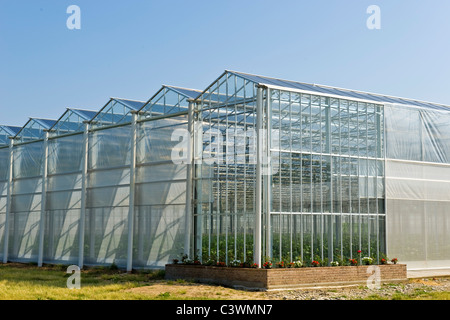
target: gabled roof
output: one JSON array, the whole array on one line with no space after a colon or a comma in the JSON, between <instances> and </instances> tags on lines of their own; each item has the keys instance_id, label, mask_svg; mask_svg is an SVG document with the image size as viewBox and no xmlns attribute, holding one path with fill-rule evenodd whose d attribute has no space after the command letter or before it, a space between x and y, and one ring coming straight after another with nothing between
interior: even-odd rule
<instances>
[{"instance_id":1,"label":"gabled roof","mask_svg":"<svg viewBox=\"0 0 450 320\"><path fill-rule=\"evenodd\" d=\"M91 118L90 122L97 126L105 126L118 124L130 121L132 111L137 111L142 108L145 104L145 102L136 100L117 98L113 98L108 99L110 100Z\"/></svg>"},{"instance_id":2,"label":"gabled roof","mask_svg":"<svg viewBox=\"0 0 450 320\"><path fill-rule=\"evenodd\" d=\"M50 129L51 133L58 135L62 134L75 132L79 132L83 130L83 121L89 121L98 113L95 111L81 109L67 108L66 110L56 122Z\"/></svg>"},{"instance_id":3,"label":"gabled roof","mask_svg":"<svg viewBox=\"0 0 450 320\"><path fill-rule=\"evenodd\" d=\"M17 135L17 134L21 129L21 127L9 126L4 125L0 125L0 146L5 146L9 145L9 141L10 137L13 137Z\"/></svg>"},{"instance_id":4,"label":"gabled roof","mask_svg":"<svg viewBox=\"0 0 450 320\"><path fill-rule=\"evenodd\" d=\"M72 112L76 113L82 117L87 120L91 120L97 113L97 111L86 110L82 109L75 109L71 108L68 110L74 111Z\"/></svg>"},{"instance_id":5,"label":"gabled roof","mask_svg":"<svg viewBox=\"0 0 450 320\"><path fill-rule=\"evenodd\" d=\"M133 100L117 98L111 98L111 99L119 102L125 105L131 109L138 111L145 103L144 101Z\"/></svg>"},{"instance_id":6,"label":"gabled roof","mask_svg":"<svg viewBox=\"0 0 450 320\"><path fill-rule=\"evenodd\" d=\"M203 92L199 90L179 87L166 85L163 85L142 107L139 111L146 116L149 117L160 115L177 113L175 112L187 111L189 104L189 100L196 98Z\"/></svg>"},{"instance_id":7,"label":"gabled roof","mask_svg":"<svg viewBox=\"0 0 450 320\"><path fill-rule=\"evenodd\" d=\"M15 136L22 128L23 127L11 126L2 125L0 127L12 136Z\"/></svg>"},{"instance_id":8,"label":"gabled roof","mask_svg":"<svg viewBox=\"0 0 450 320\"><path fill-rule=\"evenodd\" d=\"M24 126L17 133L14 138L22 142L43 139L44 137L45 130L49 130L56 122L56 120L45 119L37 118L30 118Z\"/></svg>"},{"instance_id":9,"label":"gabled roof","mask_svg":"<svg viewBox=\"0 0 450 320\"><path fill-rule=\"evenodd\" d=\"M163 87L165 87L173 90L183 95L188 98L193 99L197 98L202 92L201 90L192 89L179 87L173 86L164 85Z\"/></svg>"},{"instance_id":10,"label":"gabled roof","mask_svg":"<svg viewBox=\"0 0 450 320\"><path fill-rule=\"evenodd\" d=\"M234 71L227 70L225 73L230 73L253 82L260 85L265 85L280 88L280 89L285 88L286 90L295 89L317 94L326 94L351 99L353 98L372 101L375 103L386 103L406 105L411 105L424 108L431 109L450 111L450 107L442 104L426 102L413 99L403 98L386 95L365 92L322 85L312 84L294 81L280 79L257 75L250 74Z\"/></svg>"}]
</instances>

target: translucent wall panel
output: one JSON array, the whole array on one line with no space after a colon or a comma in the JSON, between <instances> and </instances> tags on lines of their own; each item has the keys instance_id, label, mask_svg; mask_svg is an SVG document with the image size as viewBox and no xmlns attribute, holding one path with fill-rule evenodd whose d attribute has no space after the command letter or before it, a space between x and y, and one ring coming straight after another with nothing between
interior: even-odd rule
<instances>
[{"instance_id":1,"label":"translucent wall panel","mask_svg":"<svg viewBox=\"0 0 450 320\"><path fill-rule=\"evenodd\" d=\"M88 165L86 179L83 185L84 133L76 133L50 137L46 145L42 140L14 145L14 157L9 245L8 252L10 261L38 262L39 238L43 234L43 263L77 264L79 260L80 240L84 240L84 264L89 265L109 265L113 263L124 268L128 261L128 230L130 210L130 188L134 186L135 196L134 216L136 220L133 236L133 267L162 267L183 252L186 236L186 205L187 165L174 163L172 153L183 150L172 136L174 130L181 129L187 130L187 115L155 120L142 120L137 124L136 184L130 187L131 159L131 144L133 133L131 124L100 128L92 128L88 135ZM6 207L7 177L9 158L9 148L0 148L0 234L1 256L3 252ZM85 200L85 238L80 239L83 187L86 187ZM45 164L45 146L47 145L47 161ZM47 207L42 208L43 198ZM45 195L41 194L45 184Z\"/></svg>"},{"instance_id":2,"label":"translucent wall panel","mask_svg":"<svg viewBox=\"0 0 450 320\"><path fill-rule=\"evenodd\" d=\"M387 226L388 252L390 256L394 256L407 263L409 268L444 267L450 264L450 165L399 161L387 160L386 174L387 220Z\"/></svg>"},{"instance_id":3,"label":"translucent wall panel","mask_svg":"<svg viewBox=\"0 0 450 320\"><path fill-rule=\"evenodd\" d=\"M450 112L393 105L386 106L387 158L394 159L387 162L386 173L387 223L388 254L396 257L408 263L408 268L423 268L448 266L450 262L449 234L450 200L450 170L448 165L450 160Z\"/></svg>"},{"instance_id":4,"label":"translucent wall panel","mask_svg":"<svg viewBox=\"0 0 450 320\"><path fill-rule=\"evenodd\" d=\"M0 259L3 259L4 245L5 224L6 216L7 189L8 183L7 178L8 174L9 154L9 148L0 148Z\"/></svg>"},{"instance_id":5,"label":"translucent wall panel","mask_svg":"<svg viewBox=\"0 0 450 320\"><path fill-rule=\"evenodd\" d=\"M187 130L187 116L138 123L136 198L134 240L134 255L133 265L140 267L162 267L176 258L184 251L186 203L186 189L187 167L186 163L176 164L172 158L172 151L177 149L178 140L172 141L174 130Z\"/></svg>"},{"instance_id":6,"label":"translucent wall panel","mask_svg":"<svg viewBox=\"0 0 450 320\"><path fill-rule=\"evenodd\" d=\"M109 264L114 263L119 266L126 266L128 223L130 169L131 143L131 126L127 125L91 132L89 141L88 187L87 191L85 253L85 263L90 264Z\"/></svg>"},{"instance_id":7,"label":"translucent wall panel","mask_svg":"<svg viewBox=\"0 0 450 320\"><path fill-rule=\"evenodd\" d=\"M426 109L421 109L396 105L388 105L385 107L386 117L387 147L387 157L393 159L398 159L442 163L450 163L450 127L448 124L450 120L450 112Z\"/></svg>"},{"instance_id":8,"label":"translucent wall panel","mask_svg":"<svg viewBox=\"0 0 450 320\"><path fill-rule=\"evenodd\" d=\"M122 267L126 266L127 253L128 207L101 207L97 208L91 208L87 209L86 222L85 253L85 263L96 265L110 265L114 263L118 266Z\"/></svg>"},{"instance_id":9,"label":"translucent wall panel","mask_svg":"<svg viewBox=\"0 0 450 320\"><path fill-rule=\"evenodd\" d=\"M42 195L42 170L44 145L43 141L38 141L14 147L13 180L13 191L11 209L10 236L9 243L9 259L15 261L37 261L39 230L39 225Z\"/></svg>"},{"instance_id":10,"label":"translucent wall panel","mask_svg":"<svg viewBox=\"0 0 450 320\"><path fill-rule=\"evenodd\" d=\"M82 133L74 135L50 139L48 143L48 176L47 185L44 242L44 262L53 263L76 263L78 258L79 248L78 235L79 237L79 223L81 208L81 164L83 156L83 147L82 149L83 137Z\"/></svg>"}]
</instances>

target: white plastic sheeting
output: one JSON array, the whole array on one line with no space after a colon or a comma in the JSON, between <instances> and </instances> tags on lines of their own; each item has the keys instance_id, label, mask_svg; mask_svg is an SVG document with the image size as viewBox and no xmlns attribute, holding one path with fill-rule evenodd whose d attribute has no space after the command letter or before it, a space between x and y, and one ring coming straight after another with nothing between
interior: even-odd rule
<instances>
[{"instance_id":1,"label":"white plastic sheeting","mask_svg":"<svg viewBox=\"0 0 450 320\"><path fill-rule=\"evenodd\" d=\"M7 260L23 262L39 262L40 249L42 249L42 263L78 264L81 242L84 250L83 262L87 265L109 265L113 263L124 268L128 263L128 221L130 209L130 188L134 187L136 194L134 210L133 254L132 267L162 267L184 251L186 199L186 164L173 164L170 154L178 142L172 141L172 131L178 128L187 129L187 115L176 115L158 120L147 119L137 123L136 186L130 186L132 126L128 124L92 130L88 135L86 190L84 239L80 242L83 186L84 136L82 132L49 138L47 143L43 140L18 144L13 146L13 170ZM0 151L0 259L4 256L10 147L2 147ZM40 210L44 202L46 208Z\"/></svg>"},{"instance_id":2,"label":"white plastic sheeting","mask_svg":"<svg viewBox=\"0 0 450 320\"><path fill-rule=\"evenodd\" d=\"M137 160L136 198L138 205L135 212L135 222L134 238L136 251L134 255L134 265L142 267L162 267L175 257L179 257L183 251L184 246L185 228L186 193L187 164L174 164L171 158L171 153L177 143L170 140L175 129L187 129L187 117L183 116L178 118L155 120L157 121L140 123L138 127Z\"/></svg>"},{"instance_id":3,"label":"white plastic sheeting","mask_svg":"<svg viewBox=\"0 0 450 320\"><path fill-rule=\"evenodd\" d=\"M388 256L395 257L407 264L409 269L420 268L434 268L450 266L450 110L447 112L409 107L388 105L385 109L387 141L386 182L387 242Z\"/></svg>"},{"instance_id":4,"label":"white plastic sheeting","mask_svg":"<svg viewBox=\"0 0 450 320\"><path fill-rule=\"evenodd\" d=\"M4 243L5 226L6 218L7 194L8 183L8 179L7 174L8 174L9 154L9 148L5 147L0 149L0 259L3 259Z\"/></svg>"}]
</instances>

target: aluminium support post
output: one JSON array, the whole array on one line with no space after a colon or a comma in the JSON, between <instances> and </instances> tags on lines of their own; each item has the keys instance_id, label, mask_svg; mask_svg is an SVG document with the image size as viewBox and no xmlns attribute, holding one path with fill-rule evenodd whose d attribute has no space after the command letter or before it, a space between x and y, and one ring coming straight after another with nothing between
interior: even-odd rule
<instances>
[{"instance_id":1,"label":"aluminium support post","mask_svg":"<svg viewBox=\"0 0 450 320\"><path fill-rule=\"evenodd\" d=\"M46 205L47 184L48 170L48 142L49 132L47 131L45 132L44 143L43 166L42 174L41 193L41 207L40 211L39 232L39 241L38 262L38 267L42 267L43 263L44 247L45 223Z\"/></svg>"},{"instance_id":2,"label":"aluminium support post","mask_svg":"<svg viewBox=\"0 0 450 320\"><path fill-rule=\"evenodd\" d=\"M259 85L257 89L256 112L257 127L256 130L257 134L256 149L256 172L255 209L254 244L254 262L261 268L262 248L262 201L262 165L264 148L263 147L264 138L263 125L263 88Z\"/></svg>"},{"instance_id":3,"label":"aluminium support post","mask_svg":"<svg viewBox=\"0 0 450 320\"><path fill-rule=\"evenodd\" d=\"M203 203L202 199L203 195L203 124L202 114L197 111L199 110L194 110L193 116L194 118L193 143L193 186L192 190L193 194L192 198L193 200L193 210L194 214L192 220L192 229L191 231L193 239L191 254L198 253L199 259L202 259L202 244L203 230L202 226L203 218L203 209L202 207Z\"/></svg>"},{"instance_id":4,"label":"aluminium support post","mask_svg":"<svg viewBox=\"0 0 450 320\"><path fill-rule=\"evenodd\" d=\"M78 265L81 270L84 265L84 254L85 232L86 211L87 185L88 156L89 144L89 122L84 122L83 145L82 167L81 178L81 206L80 210L79 231L79 248Z\"/></svg>"},{"instance_id":5,"label":"aluminium support post","mask_svg":"<svg viewBox=\"0 0 450 320\"><path fill-rule=\"evenodd\" d=\"M13 172L13 155L14 139L11 137L9 146L8 173L7 192L6 215L5 219L4 236L4 244L3 263L8 263L9 232L9 228L11 216L11 212L12 204L11 206L12 194Z\"/></svg>"},{"instance_id":6,"label":"aluminium support post","mask_svg":"<svg viewBox=\"0 0 450 320\"><path fill-rule=\"evenodd\" d=\"M188 117L188 134L187 155L186 164L187 168L186 185L186 197L185 220L185 229L184 250L184 254L191 257L191 243L192 229L193 217L192 212L193 178L194 158L193 151L194 141L193 143L194 135L194 112L195 102L191 101L189 102Z\"/></svg>"},{"instance_id":7,"label":"aluminium support post","mask_svg":"<svg viewBox=\"0 0 450 320\"><path fill-rule=\"evenodd\" d=\"M128 223L128 232L127 255L127 272L132 272L133 252L133 235L134 231L135 197L135 189L136 167L136 156L137 134L137 124L138 112L132 112L131 137L131 144L130 167L130 173L129 196L129 200Z\"/></svg>"},{"instance_id":8,"label":"aluminium support post","mask_svg":"<svg viewBox=\"0 0 450 320\"><path fill-rule=\"evenodd\" d=\"M273 244L271 232L271 225L270 216L272 209L272 185L271 180L275 170L273 168L273 163L271 155L272 141L272 105L271 101L272 89L267 88L266 111L267 116L266 119L266 138L265 143L263 147L265 151L264 155L266 158L266 165L264 178L265 182L264 194L265 198L264 202L265 204L265 247L266 249L265 254L267 258L273 258L272 245ZM278 164L278 170L282 170L281 169ZM277 149L282 149L279 145Z\"/></svg>"}]
</instances>

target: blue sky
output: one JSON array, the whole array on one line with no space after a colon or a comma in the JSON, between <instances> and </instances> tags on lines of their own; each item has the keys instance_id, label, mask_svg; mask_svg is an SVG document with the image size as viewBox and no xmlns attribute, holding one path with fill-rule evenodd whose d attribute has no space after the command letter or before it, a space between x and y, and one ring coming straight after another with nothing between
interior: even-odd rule
<instances>
[{"instance_id":1,"label":"blue sky","mask_svg":"<svg viewBox=\"0 0 450 320\"><path fill-rule=\"evenodd\" d=\"M310 83L315 83L450 104L449 76L450 28L450 0L423 1L411 0L340 0L297 1L239 0L192 0L188 1L174 0L159 1L147 0L114 1L98 0L0 0L0 124L23 126L29 117L57 119L68 107L98 110L112 97L147 100L164 84L203 89L227 69ZM381 10L381 30L369 30L366 26L368 5L378 5ZM78 5L81 10L81 30L69 30L65 24L69 16L66 12L69 5Z\"/></svg>"}]
</instances>

